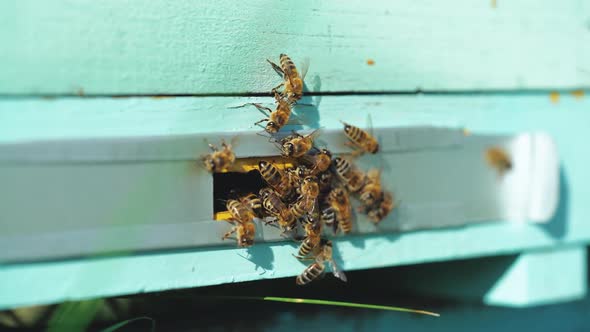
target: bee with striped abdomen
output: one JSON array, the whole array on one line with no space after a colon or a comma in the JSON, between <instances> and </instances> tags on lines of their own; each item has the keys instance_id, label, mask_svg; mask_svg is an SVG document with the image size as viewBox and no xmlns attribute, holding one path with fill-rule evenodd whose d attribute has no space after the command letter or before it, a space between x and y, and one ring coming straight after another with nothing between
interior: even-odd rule
<instances>
[{"instance_id":1,"label":"bee with striped abdomen","mask_svg":"<svg viewBox=\"0 0 590 332\"><path fill-rule=\"evenodd\" d=\"M209 143L208 145L212 152L204 157L203 157L202 161L205 167L209 172L213 173L226 171L230 167L232 166L236 158L234 153L230 144L226 144L225 141L221 141L222 149L220 150L214 145Z\"/></svg>"},{"instance_id":2,"label":"bee with striped abdomen","mask_svg":"<svg viewBox=\"0 0 590 332\"><path fill-rule=\"evenodd\" d=\"M254 193L250 193L246 195L239 198L239 201L246 206L251 209L253 213L257 216L259 216L262 208L262 202L260 198L255 194Z\"/></svg>"},{"instance_id":3,"label":"bee with striped abdomen","mask_svg":"<svg viewBox=\"0 0 590 332\"><path fill-rule=\"evenodd\" d=\"M325 273L326 263L331 265L333 275L346 283L347 279L345 274L338 268L333 258L333 250L331 241L322 239L320 244L315 251L315 262L308 266L296 279L296 285L305 285L318 278Z\"/></svg>"},{"instance_id":4,"label":"bee with striped abdomen","mask_svg":"<svg viewBox=\"0 0 590 332\"><path fill-rule=\"evenodd\" d=\"M300 74L291 58L285 54L280 54L280 66L267 59L267 60L276 72L284 78L284 82L273 89L273 91L284 85L283 95L291 102L295 102L301 98L303 94L304 83L303 82L309 66L307 58L301 67L301 74Z\"/></svg>"},{"instance_id":5,"label":"bee with striped abdomen","mask_svg":"<svg viewBox=\"0 0 590 332\"><path fill-rule=\"evenodd\" d=\"M377 202L374 206L369 209L367 214L370 221L376 224L382 220L387 217L387 216L395 207L395 205L392 194L386 191L383 195L381 200Z\"/></svg>"},{"instance_id":6,"label":"bee with striped abdomen","mask_svg":"<svg viewBox=\"0 0 590 332\"><path fill-rule=\"evenodd\" d=\"M307 256L319 245L321 238L322 229L322 225L321 221L317 218L317 214L308 214L305 219L304 232L305 230L305 237L301 244L299 248L298 253L295 257L299 259L303 259Z\"/></svg>"},{"instance_id":7,"label":"bee with striped abdomen","mask_svg":"<svg viewBox=\"0 0 590 332\"><path fill-rule=\"evenodd\" d=\"M286 197L291 194L292 188L289 182L289 178L284 174L284 172L272 163L264 160L259 162L259 172L262 178L282 197Z\"/></svg>"},{"instance_id":8,"label":"bee with striped abdomen","mask_svg":"<svg viewBox=\"0 0 590 332\"><path fill-rule=\"evenodd\" d=\"M346 144L356 149L355 154L361 154L367 152L374 154L379 151L379 144L377 140L373 135L358 127L349 124L345 122L341 121L344 126L344 132L350 142Z\"/></svg>"},{"instance_id":9,"label":"bee with striped abdomen","mask_svg":"<svg viewBox=\"0 0 590 332\"><path fill-rule=\"evenodd\" d=\"M236 239L239 247L248 247L253 245L256 231L255 225L253 221L255 217L254 213L251 208L245 205L240 201L231 199L227 201L226 206L232 218L226 221L234 225L231 230L224 234L222 238L223 240L229 238L232 234L236 233Z\"/></svg>"},{"instance_id":10,"label":"bee with striped abdomen","mask_svg":"<svg viewBox=\"0 0 590 332\"><path fill-rule=\"evenodd\" d=\"M330 191L326 199L331 209L334 211L335 219L338 225L338 229L342 230L342 233L347 234L351 232L353 227L352 218L352 206L348 194L343 188L337 187Z\"/></svg>"},{"instance_id":11,"label":"bee with striped abdomen","mask_svg":"<svg viewBox=\"0 0 590 332\"><path fill-rule=\"evenodd\" d=\"M280 146L283 156L297 158L304 156L308 151L312 149L315 138L319 135L320 131L321 130L317 129L307 135L301 135L295 132L291 135L284 138L280 141Z\"/></svg>"},{"instance_id":12,"label":"bee with striped abdomen","mask_svg":"<svg viewBox=\"0 0 590 332\"><path fill-rule=\"evenodd\" d=\"M268 214L272 216L271 220L276 221L280 227L284 232L292 231L296 226L296 219L291 210L284 204L279 195L276 191L271 188L264 188L260 190L260 197L262 200L262 205L264 209Z\"/></svg>"},{"instance_id":13,"label":"bee with striped abdomen","mask_svg":"<svg viewBox=\"0 0 590 332\"><path fill-rule=\"evenodd\" d=\"M352 163L345 159L340 157L338 157L333 160L332 164L334 168L335 172L338 177L345 185L350 192L358 192L364 186L365 180L365 174L354 166Z\"/></svg>"}]
</instances>

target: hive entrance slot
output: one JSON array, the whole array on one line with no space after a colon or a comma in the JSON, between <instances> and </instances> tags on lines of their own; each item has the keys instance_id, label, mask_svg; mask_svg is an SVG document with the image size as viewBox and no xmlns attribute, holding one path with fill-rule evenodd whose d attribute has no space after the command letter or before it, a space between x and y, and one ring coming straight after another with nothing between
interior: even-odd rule
<instances>
[{"instance_id":1,"label":"hive entrance slot","mask_svg":"<svg viewBox=\"0 0 590 332\"><path fill-rule=\"evenodd\" d=\"M258 168L259 161L264 160L274 163L278 168L282 169L293 166L294 162L290 159L276 156L278 157L244 158L237 159L232 168L227 172L213 174L214 220L221 220L229 218L226 208L226 203L228 199L234 199L238 196L253 193L257 194L266 184L260 175Z\"/></svg>"}]
</instances>

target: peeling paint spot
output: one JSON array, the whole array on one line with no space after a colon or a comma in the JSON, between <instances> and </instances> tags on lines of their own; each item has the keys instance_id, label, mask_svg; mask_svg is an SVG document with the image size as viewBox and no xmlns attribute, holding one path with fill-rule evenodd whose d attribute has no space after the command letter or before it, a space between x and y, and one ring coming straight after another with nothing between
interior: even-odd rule
<instances>
[{"instance_id":1,"label":"peeling paint spot","mask_svg":"<svg viewBox=\"0 0 590 332\"><path fill-rule=\"evenodd\" d=\"M571 94L574 98L579 100L584 98L585 93L584 92L583 90L575 90L571 92Z\"/></svg>"},{"instance_id":2,"label":"peeling paint spot","mask_svg":"<svg viewBox=\"0 0 590 332\"><path fill-rule=\"evenodd\" d=\"M464 136L471 136L471 131L469 129L465 128L463 128L463 132Z\"/></svg>"},{"instance_id":3,"label":"peeling paint spot","mask_svg":"<svg viewBox=\"0 0 590 332\"><path fill-rule=\"evenodd\" d=\"M367 59L367 65L371 66L375 64L375 61L372 59Z\"/></svg>"},{"instance_id":4,"label":"peeling paint spot","mask_svg":"<svg viewBox=\"0 0 590 332\"><path fill-rule=\"evenodd\" d=\"M85 95L84 89L81 86L76 92L77 95L81 97Z\"/></svg>"},{"instance_id":5,"label":"peeling paint spot","mask_svg":"<svg viewBox=\"0 0 590 332\"><path fill-rule=\"evenodd\" d=\"M555 104L559 102L560 96L559 92L555 91L554 91L549 94L550 101Z\"/></svg>"}]
</instances>

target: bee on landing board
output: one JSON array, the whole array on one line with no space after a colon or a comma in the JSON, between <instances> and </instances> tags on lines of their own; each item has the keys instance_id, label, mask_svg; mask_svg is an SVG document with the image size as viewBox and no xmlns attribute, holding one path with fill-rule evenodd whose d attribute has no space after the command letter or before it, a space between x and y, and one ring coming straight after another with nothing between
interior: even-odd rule
<instances>
[{"instance_id":1,"label":"bee on landing board","mask_svg":"<svg viewBox=\"0 0 590 332\"><path fill-rule=\"evenodd\" d=\"M353 225L352 222L352 206L347 192L342 188L336 187L329 193L326 200L334 213L335 221L337 224L339 229L345 234L349 234L352 230ZM328 209L323 211L326 213L329 213Z\"/></svg>"},{"instance_id":2,"label":"bee on landing board","mask_svg":"<svg viewBox=\"0 0 590 332\"><path fill-rule=\"evenodd\" d=\"M252 105L256 107L260 112L266 116L266 118L262 119L254 124L258 125L263 122L267 122L263 129L270 134L275 134L280 131L283 127L290 123L294 121L290 121L292 116L292 103L279 94L277 91L273 90L274 94L275 101L277 105L274 111L269 108L262 105L258 103L250 103L235 107L231 108L237 108L242 107L246 105Z\"/></svg>"},{"instance_id":3,"label":"bee on landing board","mask_svg":"<svg viewBox=\"0 0 590 332\"><path fill-rule=\"evenodd\" d=\"M485 158L487 162L492 168L496 170L499 176L504 175L507 171L511 170L513 166L510 155L503 148L499 147L491 147L485 150Z\"/></svg>"},{"instance_id":4,"label":"bee on landing board","mask_svg":"<svg viewBox=\"0 0 590 332\"><path fill-rule=\"evenodd\" d=\"M382 199L383 193L381 185L380 174L380 170L376 169L370 169L366 175L366 180L364 185L360 192L359 198L363 206L370 207Z\"/></svg>"},{"instance_id":5,"label":"bee on landing board","mask_svg":"<svg viewBox=\"0 0 590 332\"><path fill-rule=\"evenodd\" d=\"M316 208L317 198L320 192L318 182L316 177L312 176L308 176L304 178L299 189L300 196L295 203L290 206L291 211L296 218L300 218L307 214L313 213Z\"/></svg>"},{"instance_id":6,"label":"bee on landing board","mask_svg":"<svg viewBox=\"0 0 590 332\"><path fill-rule=\"evenodd\" d=\"M338 157L333 160L332 164L336 174L340 181L346 185L347 189L351 192L355 193L359 191L364 186L365 180L365 174L354 166L351 162L341 157Z\"/></svg>"},{"instance_id":7,"label":"bee on landing board","mask_svg":"<svg viewBox=\"0 0 590 332\"><path fill-rule=\"evenodd\" d=\"M207 170L212 173L221 172L225 171L232 166L236 158L232 148L231 144L226 144L225 141L221 141L222 149L220 150L214 145L209 143L208 145L212 152L204 157L202 159L204 165Z\"/></svg>"},{"instance_id":8,"label":"bee on landing board","mask_svg":"<svg viewBox=\"0 0 590 332\"><path fill-rule=\"evenodd\" d=\"M270 162L264 160L259 162L259 172L262 178L282 197L287 197L291 194L292 188L289 182L289 178L285 175L283 171Z\"/></svg>"},{"instance_id":9,"label":"bee on landing board","mask_svg":"<svg viewBox=\"0 0 590 332\"><path fill-rule=\"evenodd\" d=\"M358 155L367 152L373 154L377 153L379 150L379 144L377 140L372 133L372 125L370 125L370 129L371 133L342 121L344 128L344 132L349 140L346 144L354 149L353 155ZM368 122L371 123L371 116L368 117Z\"/></svg>"},{"instance_id":10,"label":"bee on landing board","mask_svg":"<svg viewBox=\"0 0 590 332\"><path fill-rule=\"evenodd\" d=\"M326 263L331 265L333 275L346 283L347 280L346 275L338 268L332 256L333 254L332 241L322 239L320 244L315 251L315 261L304 270L296 279L296 285L305 285L317 279L325 273Z\"/></svg>"},{"instance_id":11,"label":"bee on landing board","mask_svg":"<svg viewBox=\"0 0 590 332\"><path fill-rule=\"evenodd\" d=\"M379 223L380 221L387 217L387 216L395 207L395 203L393 199L393 195L386 191L383 195L381 200L377 202L375 206L374 206L369 209L367 214L370 221L371 221L375 224Z\"/></svg>"},{"instance_id":12,"label":"bee on landing board","mask_svg":"<svg viewBox=\"0 0 590 332\"><path fill-rule=\"evenodd\" d=\"M295 257L299 259L303 259L309 255L320 243L322 230L322 225L321 221L317 218L317 214L315 213L313 214L308 214L305 219L304 232L305 230L305 237L301 244L299 248L298 253Z\"/></svg>"},{"instance_id":13,"label":"bee on landing board","mask_svg":"<svg viewBox=\"0 0 590 332\"><path fill-rule=\"evenodd\" d=\"M262 188L259 193L262 200L262 204L265 211L271 216L270 221L276 221L283 232L288 232L293 230L296 226L296 219L289 208L284 204L279 195L276 191L271 188Z\"/></svg>"},{"instance_id":14,"label":"bee on landing board","mask_svg":"<svg viewBox=\"0 0 590 332\"><path fill-rule=\"evenodd\" d=\"M301 67L301 74L300 74L291 58L285 54L280 54L280 66L267 59L267 60L276 72L283 77L284 81L272 90L274 91L282 86L285 86L282 93L288 101L293 103L299 100L303 96L304 79L307 73L309 66L309 62L306 58Z\"/></svg>"},{"instance_id":15,"label":"bee on landing board","mask_svg":"<svg viewBox=\"0 0 590 332\"><path fill-rule=\"evenodd\" d=\"M307 154L300 158L300 162L301 162L311 168L311 174L314 175L324 172L330 167L332 159L332 155L330 151L326 149L320 149L319 152L313 155Z\"/></svg>"},{"instance_id":16,"label":"bee on landing board","mask_svg":"<svg viewBox=\"0 0 590 332\"><path fill-rule=\"evenodd\" d=\"M299 158L305 155L309 151L313 148L314 141L320 133L319 128L307 135L302 135L295 132L291 135L288 136L280 140L280 145L281 151L283 156L288 157Z\"/></svg>"},{"instance_id":17,"label":"bee on landing board","mask_svg":"<svg viewBox=\"0 0 590 332\"><path fill-rule=\"evenodd\" d=\"M245 205L241 201L231 199L227 201L226 206L231 215L230 219L226 221L234 225L231 230L224 234L222 238L223 240L229 238L232 234L236 233L236 239L239 247L248 247L253 245L256 231L255 225L253 221L255 217L254 213L251 208Z\"/></svg>"}]
</instances>

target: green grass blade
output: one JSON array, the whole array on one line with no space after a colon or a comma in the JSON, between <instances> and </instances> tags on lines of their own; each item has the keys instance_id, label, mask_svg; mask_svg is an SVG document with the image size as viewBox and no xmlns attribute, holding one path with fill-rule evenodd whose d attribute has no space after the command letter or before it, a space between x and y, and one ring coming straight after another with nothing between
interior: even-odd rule
<instances>
[{"instance_id":1,"label":"green grass blade","mask_svg":"<svg viewBox=\"0 0 590 332\"><path fill-rule=\"evenodd\" d=\"M276 297L264 297L263 300L281 302L302 304L308 304L325 305L347 307L361 308L366 309L383 310L403 312L413 313L434 316L439 318L440 314L428 311L388 306L377 305L356 303L348 302L332 301L313 299L290 298Z\"/></svg>"},{"instance_id":2,"label":"green grass blade","mask_svg":"<svg viewBox=\"0 0 590 332\"><path fill-rule=\"evenodd\" d=\"M101 332L113 332L124 326L139 320L146 320L146 319L151 321L151 332L155 332L155 320L151 318L146 316L141 316L143 317L139 317L131 319L130 319L120 322L100 331Z\"/></svg>"}]
</instances>

